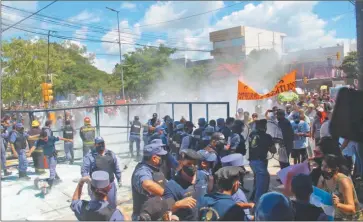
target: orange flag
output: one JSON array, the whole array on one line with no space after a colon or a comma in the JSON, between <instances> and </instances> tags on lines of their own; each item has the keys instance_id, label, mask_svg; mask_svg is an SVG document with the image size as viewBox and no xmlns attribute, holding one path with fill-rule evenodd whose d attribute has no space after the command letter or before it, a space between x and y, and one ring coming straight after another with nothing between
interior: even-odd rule
<instances>
[{"instance_id":1,"label":"orange flag","mask_svg":"<svg viewBox=\"0 0 363 222\"><path fill-rule=\"evenodd\" d=\"M240 100L259 100L264 99L275 96L276 95L280 93L288 91L293 90L296 88L296 70L295 70L282 77L281 79L269 93L262 95L258 93L250 87L242 82L238 80L238 90L237 99Z\"/></svg>"}]
</instances>

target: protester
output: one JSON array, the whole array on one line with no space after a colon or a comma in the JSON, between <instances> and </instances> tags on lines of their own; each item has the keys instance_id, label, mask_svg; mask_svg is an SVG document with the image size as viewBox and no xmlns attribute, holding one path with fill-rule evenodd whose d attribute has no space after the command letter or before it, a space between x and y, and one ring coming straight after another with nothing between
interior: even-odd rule
<instances>
[{"instance_id":1,"label":"protester","mask_svg":"<svg viewBox=\"0 0 363 222\"><path fill-rule=\"evenodd\" d=\"M313 192L313 186L311 178L309 175L299 174L294 176L292 180L291 185L292 191L296 198L296 200L292 200L292 204L295 210L295 221L328 221L328 216L324 212L322 208L314 206L315 205L310 204L310 197Z\"/></svg>"},{"instance_id":2,"label":"protester","mask_svg":"<svg viewBox=\"0 0 363 222\"><path fill-rule=\"evenodd\" d=\"M360 216L360 207L356 192L353 183L350 178L343 174L339 172L339 159L335 156L330 154L325 156L322 165L322 176L319 181L318 187L332 194L335 211L334 220L358 220Z\"/></svg>"},{"instance_id":3,"label":"protester","mask_svg":"<svg viewBox=\"0 0 363 222\"><path fill-rule=\"evenodd\" d=\"M255 220L258 221L293 221L295 217L294 212L294 210L290 200L282 194L280 193L274 192L270 192L263 195L262 195L257 204L255 210Z\"/></svg>"}]
</instances>

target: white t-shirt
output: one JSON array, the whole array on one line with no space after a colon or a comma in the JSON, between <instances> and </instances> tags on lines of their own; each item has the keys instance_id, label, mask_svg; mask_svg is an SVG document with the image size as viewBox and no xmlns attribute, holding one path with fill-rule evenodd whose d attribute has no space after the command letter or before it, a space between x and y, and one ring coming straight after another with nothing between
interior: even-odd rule
<instances>
[{"instance_id":1,"label":"white t-shirt","mask_svg":"<svg viewBox=\"0 0 363 222\"><path fill-rule=\"evenodd\" d=\"M344 148L342 152L344 156L348 156L350 157L354 155L357 145L358 146L357 142L351 141L349 141L348 145ZM344 138L340 138L339 141L342 144L344 142Z\"/></svg>"},{"instance_id":2,"label":"white t-shirt","mask_svg":"<svg viewBox=\"0 0 363 222\"><path fill-rule=\"evenodd\" d=\"M321 127L320 132L320 138L326 137L330 137L331 135L329 130L330 120L328 120L324 122Z\"/></svg>"}]
</instances>

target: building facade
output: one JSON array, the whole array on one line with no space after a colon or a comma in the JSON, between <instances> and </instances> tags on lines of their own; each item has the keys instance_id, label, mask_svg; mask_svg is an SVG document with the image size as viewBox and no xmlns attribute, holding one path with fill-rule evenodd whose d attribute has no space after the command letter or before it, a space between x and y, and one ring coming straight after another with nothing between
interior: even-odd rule
<instances>
[{"instance_id":1,"label":"building facade","mask_svg":"<svg viewBox=\"0 0 363 222\"><path fill-rule=\"evenodd\" d=\"M282 55L284 47L283 43L287 34L276 32L260 29L244 26L239 26L237 27L216 31L210 33L210 40L213 44L213 49L211 54L216 60L229 62L233 63L237 63L244 60L246 57L252 50L273 49L280 55Z\"/></svg>"}]
</instances>

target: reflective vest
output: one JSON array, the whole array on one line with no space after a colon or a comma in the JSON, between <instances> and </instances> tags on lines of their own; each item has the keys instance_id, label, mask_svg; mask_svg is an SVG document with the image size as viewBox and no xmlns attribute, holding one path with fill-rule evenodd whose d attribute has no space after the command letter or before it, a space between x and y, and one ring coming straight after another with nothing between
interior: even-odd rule
<instances>
[{"instance_id":1,"label":"reflective vest","mask_svg":"<svg viewBox=\"0 0 363 222\"><path fill-rule=\"evenodd\" d=\"M93 127L89 125L81 127L80 131L81 137L83 141L84 144L89 145L93 145L94 143L96 130L95 127Z\"/></svg>"}]
</instances>

